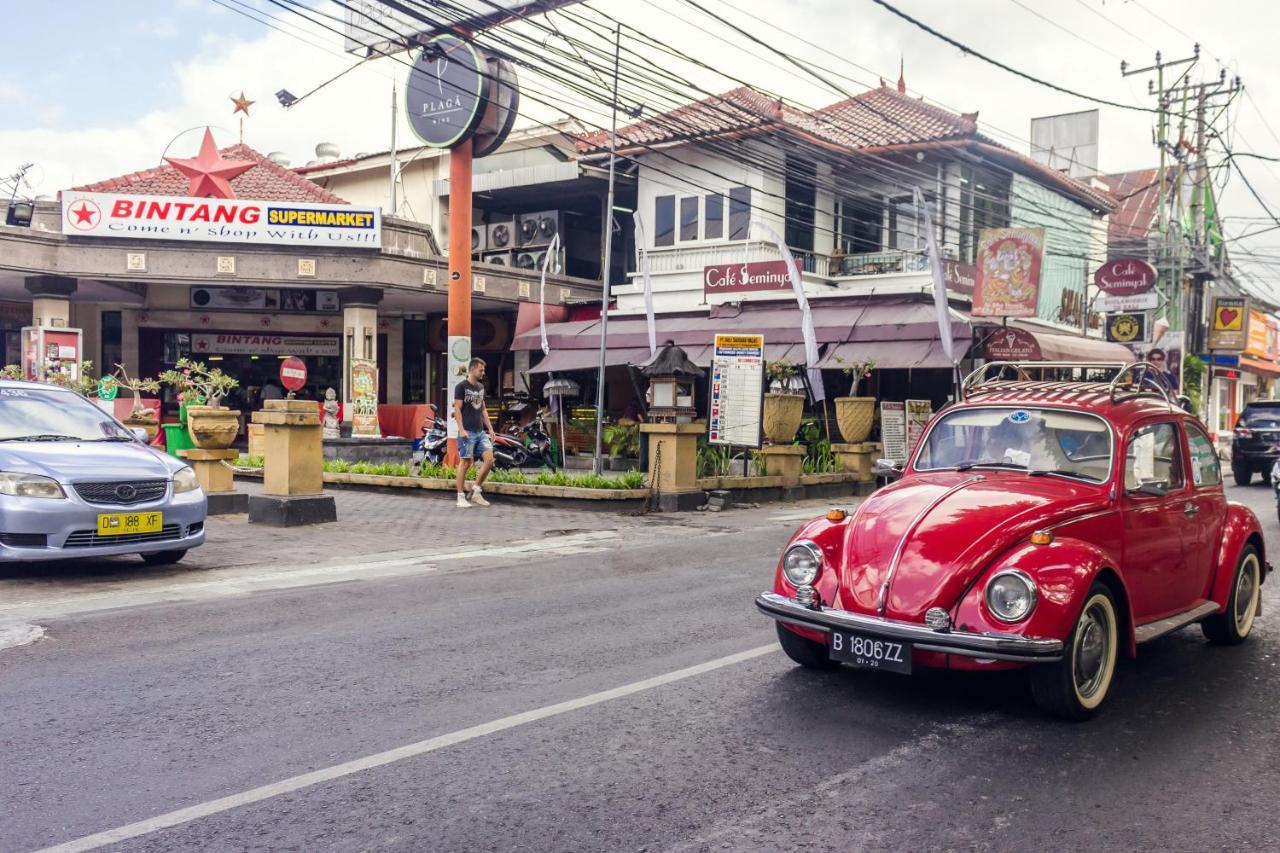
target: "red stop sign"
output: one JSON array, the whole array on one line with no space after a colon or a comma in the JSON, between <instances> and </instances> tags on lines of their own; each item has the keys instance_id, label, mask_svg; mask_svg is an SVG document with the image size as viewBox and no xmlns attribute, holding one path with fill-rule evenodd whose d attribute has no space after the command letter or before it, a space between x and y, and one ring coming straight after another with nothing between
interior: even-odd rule
<instances>
[{"instance_id":1,"label":"red stop sign","mask_svg":"<svg viewBox=\"0 0 1280 853\"><path fill-rule=\"evenodd\" d=\"M280 365L279 377L282 385L290 392L295 392L299 390L305 385L308 375L305 363L299 358L291 356L283 360Z\"/></svg>"}]
</instances>

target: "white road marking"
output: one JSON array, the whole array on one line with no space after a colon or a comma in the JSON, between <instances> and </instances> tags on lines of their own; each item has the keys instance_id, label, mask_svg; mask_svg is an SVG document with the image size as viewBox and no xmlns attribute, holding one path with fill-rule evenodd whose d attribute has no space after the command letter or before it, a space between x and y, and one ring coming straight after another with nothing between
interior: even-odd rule
<instances>
[{"instance_id":1,"label":"white road marking","mask_svg":"<svg viewBox=\"0 0 1280 853\"><path fill-rule=\"evenodd\" d=\"M257 565L239 569L218 570L209 580L133 579L118 589L97 593L76 592L66 597L15 602L0 606L0 624L48 620L116 608L149 604L203 601L270 590L279 590L351 581L419 575L437 571L440 563L515 555L578 553L610 545L622 535L617 530L601 530L512 544L450 551L427 551L390 558L355 562L343 561L319 565Z\"/></svg>"},{"instance_id":2,"label":"white road marking","mask_svg":"<svg viewBox=\"0 0 1280 853\"><path fill-rule=\"evenodd\" d=\"M0 650L27 645L42 639L45 635L45 629L41 626L29 624L16 624L7 626L0 626Z\"/></svg>"},{"instance_id":3,"label":"white road marking","mask_svg":"<svg viewBox=\"0 0 1280 853\"><path fill-rule=\"evenodd\" d=\"M296 791L498 733L520 726L632 695L757 658L778 650L778 645L772 643L604 691L535 709L339 764L291 777L240 793L216 799L42 849L36 853L75 853L92 850Z\"/></svg>"}]
</instances>

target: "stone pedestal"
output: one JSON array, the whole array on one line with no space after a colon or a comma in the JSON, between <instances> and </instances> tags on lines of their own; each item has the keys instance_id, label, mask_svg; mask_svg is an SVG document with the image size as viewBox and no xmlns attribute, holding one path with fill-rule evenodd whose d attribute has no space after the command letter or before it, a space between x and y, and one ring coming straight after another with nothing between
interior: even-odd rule
<instances>
[{"instance_id":1,"label":"stone pedestal","mask_svg":"<svg viewBox=\"0 0 1280 853\"><path fill-rule=\"evenodd\" d=\"M231 462L239 456L238 451L231 449L226 450L190 448L177 451L179 457L186 459L193 469L208 501L208 514L213 515L247 512L248 496L235 490Z\"/></svg>"},{"instance_id":2,"label":"stone pedestal","mask_svg":"<svg viewBox=\"0 0 1280 853\"><path fill-rule=\"evenodd\" d=\"M658 494L658 506L663 512L695 508L703 503L703 493L697 486L697 440L705 433L706 425L702 421L687 424L645 423L640 425L640 430L649 435L649 475Z\"/></svg>"},{"instance_id":3,"label":"stone pedestal","mask_svg":"<svg viewBox=\"0 0 1280 853\"><path fill-rule=\"evenodd\" d=\"M248 443L247 455L250 457L264 457L265 430L265 425L258 423L250 423L246 428Z\"/></svg>"},{"instance_id":4,"label":"stone pedestal","mask_svg":"<svg viewBox=\"0 0 1280 853\"><path fill-rule=\"evenodd\" d=\"M880 444L876 442L861 442L859 443L837 443L832 445L832 449L841 468L845 471L855 474L858 481L871 481L875 478L870 469L880 453Z\"/></svg>"},{"instance_id":5,"label":"stone pedestal","mask_svg":"<svg viewBox=\"0 0 1280 853\"><path fill-rule=\"evenodd\" d=\"M250 522L281 526L316 523L337 520L333 497L323 495L323 461L319 412L314 402L283 399L264 401L264 410L254 413L252 421L263 426L264 495L252 497L249 503Z\"/></svg>"},{"instance_id":6,"label":"stone pedestal","mask_svg":"<svg viewBox=\"0 0 1280 853\"><path fill-rule=\"evenodd\" d=\"M805 453L804 447L787 444L779 444L764 448L762 452L765 458L766 472L767 476L781 476L784 490L799 487Z\"/></svg>"}]
</instances>

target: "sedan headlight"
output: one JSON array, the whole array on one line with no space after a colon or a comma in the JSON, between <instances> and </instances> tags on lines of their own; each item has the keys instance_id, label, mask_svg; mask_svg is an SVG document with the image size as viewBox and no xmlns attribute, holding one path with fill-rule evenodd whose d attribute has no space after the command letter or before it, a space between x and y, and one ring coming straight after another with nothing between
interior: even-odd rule
<instances>
[{"instance_id":1,"label":"sedan headlight","mask_svg":"<svg viewBox=\"0 0 1280 853\"><path fill-rule=\"evenodd\" d=\"M196 490L201 486L193 469L189 467L185 467L175 472L173 479L173 490L174 494L180 494Z\"/></svg>"},{"instance_id":2,"label":"sedan headlight","mask_svg":"<svg viewBox=\"0 0 1280 853\"><path fill-rule=\"evenodd\" d=\"M797 542L788 548L783 557L783 572L788 581L796 587L810 585L816 577L822 565L822 558L821 549L814 543L806 540Z\"/></svg>"},{"instance_id":3,"label":"sedan headlight","mask_svg":"<svg viewBox=\"0 0 1280 853\"><path fill-rule=\"evenodd\" d=\"M1024 572L1014 569L1006 569L997 573L988 581L985 594L986 602L991 613L1000 621L1011 623L1022 621L1030 615L1037 603L1037 589L1031 578Z\"/></svg>"},{"instance_id":4,"label":"sedan headlight","mask_svg":"<svg viewBox=\"0 0 1280 853\"><path fill-rule=\"evenodd\" d=\"M54 479L40 475L4 472L0 472L0 494L17 497L56 499L66 498L62 488Z\"/></svg>"}]
</instances>

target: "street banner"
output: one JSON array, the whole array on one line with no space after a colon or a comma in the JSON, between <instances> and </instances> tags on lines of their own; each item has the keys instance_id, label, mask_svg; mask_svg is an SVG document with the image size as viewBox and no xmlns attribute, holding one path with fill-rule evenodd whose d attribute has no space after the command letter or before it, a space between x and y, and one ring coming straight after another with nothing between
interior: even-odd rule
<instances>
[{"instance_id":1,"label":"street banner","mask_svg":"<svg viewBox=\"0 0 1280 853\"><path fill-rule=\"evenodd\" d=\"M954 357L951 323L947 293L946 276L928 208L918 187L913 187L915 206L922 214L926 240L926 246L933 278L934 301L942 350L954 366L958 360Z\"/></svg>"},{"instance_id":2,"label":"street banner","mask_svg":"<svg viewBox=\"0 0 1280 853\"><path fill-rule=\"evenodd\" d=\"M709 443L758 448L761 444L764 374L764 338L760 335L715 335L710 388Z\"/></svg>"},{"instance_id":3,"label":"street banner","mask_svg":"<svg viewBox=\"0 0 1280 853\"><path fill-rule=\"evenodd\" d=\"M379 208L344 205L329 205L288 202L97 193L66 190L61 192L63 233L69 237L191 241L230 244L238 243L380 249L381 245L381 221Z\"/></svg>"},{"instance_id":4,"label":"street banner","mask_svg":"<svg viewBox=\"0 0 1280 853\"><path fill-rule=\"evenodd\" d=\"M638 265L641 272L648 339L651 359L656 353L656 324L653 300L652 284L644 232L639 211L634 211L633 216L634 226L636 234L635 240L639 261Z\"/></svg>"},{"instance_id":5,"label":"street banner","mask_svg":"<svg viewBox=\"0 0 1280 853\"><path fill-rule=\"evenodd\" d=\"M539 308L540 344L544 356L550 353L546 324L546 307L545 300L546 280L550 265L557 254L559 247L560 239L558 233L553 236L546 253L540 277Z\"/></svg>"},{"instance_id":6,"label":"street banner","mask_svg":"<svg viewBox=\"0 0 1280 853\"><path fill-rule=\"evenodd\" d=\"M1040 276L1045 240L1043 228L1018 227L985 229L981 231L978 245L977 276L971 312L973 316L992 317L1037 317Z\"/></svg>"},{"instance_id":7,"label":"street banner","mask_svg":"<svg viewBox=\"0 0 1280 853\"><path fill-rule=\"evenodd\" d=\"M906 442L908 452L916 446L933 414L930 401L926 400L905 400L906 418Z\"/></svg>"},{"instance_id":8,"label":"street banner","mask_svg":"<svg viewBox=\"0 0 1280 853\"><path fill-rule=\"evenodd\" d=\"M1106 340L1117 343L1128 344L1140 343L1148 341L1150 329L1149 315L1143 312L1123 313L1109 315L1106 319L1105 326Z\"/></svg>"},{"instance_id":9,"label":"street banner","mask_svg":"<svg viewBox=\"0 0 1280 853\"><path fill-rule=\"evenodd\" d=\"M1208 336L1208 347L1209 351L1238 353L1244 350L1247 344L1247 320L1249 313L1249 300L1245 297L1232 297L1220 296L1213 299Z\"/></svg>"},{"instance_id":10,"label":"street banner","mask_svg":"<svg viewBox=\"0 0 1280 853\"><path fill-rule=\"evenodd\" d=\"M881 403L880 419L881 439L885 458L905 465L908 451L907 442L907 421L906 408L903 402L885 401Z\"/></svg>"},{"instance_id":11,"label":"street banner","mask_svg":"<svg viewBox=\"0 0 1280 853\"><path fill-rule=\"evenodd\" d=\"M810 392L815 403L826 399L821 372L816 366L819 356L811 310L795 260L781 235L769 224L756 220L752 220L776 245L785 262L788 274L801 314L801 328L805 349L805 355Z\"/></svg>"},{"instance_id":12,"label":"street banner","mask_svg":"<svg viewBox=\"0 0 1280 853\"><path fill-rule=\"evenodd\" d=\"M352 437L382 437L378 417L378 371L376 362L372 360L352 358L350 372L352 411Z\"/></svg>"}]
</instances>

